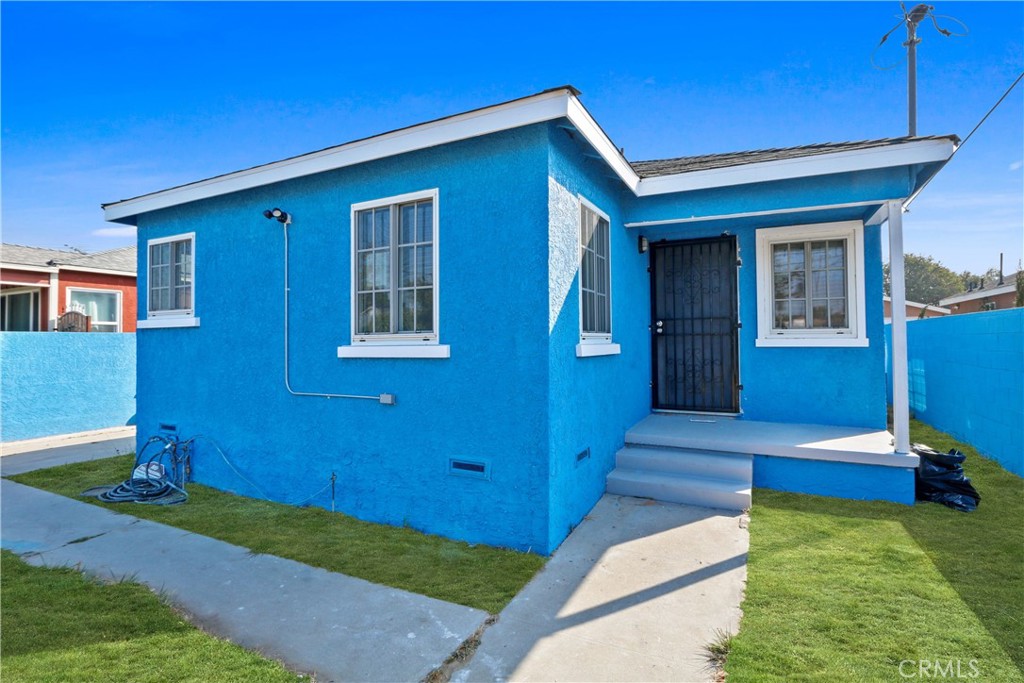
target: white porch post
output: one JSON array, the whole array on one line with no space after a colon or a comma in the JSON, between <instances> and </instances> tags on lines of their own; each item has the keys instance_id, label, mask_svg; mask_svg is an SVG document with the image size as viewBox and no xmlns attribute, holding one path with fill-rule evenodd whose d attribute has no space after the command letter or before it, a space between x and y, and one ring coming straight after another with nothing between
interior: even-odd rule
<instances>
[{"instance_id":1,"label":"white porch post","mask_svg":"<svg viewBox=\"0 0 1024 683\"><path fill-rule=\"evenodd\" d=\"M56 324L58 316L58 308L59 278L58 273L54 272L49 274L49 286L47 289L47 327L48 331L54 331L56 328Z\"/></svg>"},{"instance_id":2,"label":"white porch post","mask_svg":"<svg viewBox=\"0 0 1024 683\"><path fill-rule=\"evenodd\" d=\"M898 200L888 201L888 228L889 236L892 355L891 359L892 377L893 414L895 446L896 453L906 454L910 452L909 425L909 406L905 283L902 219L902 202Z\"/></svg>"}]
</instances>

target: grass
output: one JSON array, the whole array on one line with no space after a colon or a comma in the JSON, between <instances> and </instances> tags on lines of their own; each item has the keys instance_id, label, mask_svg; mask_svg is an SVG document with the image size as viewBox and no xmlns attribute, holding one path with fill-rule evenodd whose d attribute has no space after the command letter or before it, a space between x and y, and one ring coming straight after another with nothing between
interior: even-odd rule
<instances>
[{"instance_id":1,"label":"grass","mask_svg":"<svg viewBox=\"0 0 1024 683\"><path fill-rule=\"evenodd\" d=\"M363 522L348 516L316 508L299 508L230 494L197 484L189 484L189 502L176 506L156 506L131 503L105 504L89 497L81 500L232 543L258 553L274 555L374 582L495 613L499 612L542 566L546 560L538 555L450 540L409 529ZM74 498L89 487L120 482L130 473L134 457L129 455L62 466L9 477L15 481Z\"/></svg>"},{"instance_id":2,"label":"grass","mask_svg":"<svg viewBox=\"0 0 1024 683\"><path fill-rule=\"evenodd\" d=\"M106 584L84 576L76 570L32 567L5 550L0 557L3 638L0 642L0 676L3 680L35 683L128 681L161 683L173 681L296 681L300 679L275 662L263 658L236 645L212 637L190 625L144 586L126 582Z\"/></svg>"},{"instance_id":3,"label":"grass","mask_svg":"<svg viewBox=\"0 0 1024 683\"><path fill-rule=\"evenodd\" d=\"M782 681L904 681L899 666L907 659L902 672L921 679L920 660L931 662L930 678L936 678L935 661L943 668L960 663L960 677L981 681L1024 682L1024 482L992 461L980 457L972 448L916 421L911 426L911 439L942 451L956 446L968 455L964 468L983 498L977 511L965 514L930 502L907 506L755 490L750 523L751 542L744 615L738 635L733 638L725 667L730 683Z\"/></svg>"}]
</instances>

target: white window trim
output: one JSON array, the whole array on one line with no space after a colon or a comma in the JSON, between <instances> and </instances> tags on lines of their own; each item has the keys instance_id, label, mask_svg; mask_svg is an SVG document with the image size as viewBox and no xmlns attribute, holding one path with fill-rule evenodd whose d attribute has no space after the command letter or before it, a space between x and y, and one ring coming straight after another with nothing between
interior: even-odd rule
<instances>
[{"instance_id":1,"label":"white window trim","mask_svg":"<svg viewBox=\"0 0 1024 683\"><path fill-rule=\"evenodd\" d=\"M116 332L122 332L123 326L123 311L122 298L123 294L121 290L114 289L92 288L69 286L66 291L65 304L65 311L67 311L71 303L72 292L112 293L116 295L116 309L117 313L116 326ZM98 323L103 326L107 326L111 323ZM92 324L97 325L94 321Z\"/></svg>"},{"instance_id":2,"label":"white window trim","mask_svg":"<svg viewBox=\"0 0 1024 683\"><path fill-rule=\"evenodd\" d=\"M144 293L146 305L147 319L137 321L137 328L180 327L198 327L198 320L195 316L197 267L195 231L164 237L147 240L146 251L146 289ZM150 252L151 246L171 242L182 241L187 239L191 241L192 272L191 295L192 308L157 311L150 311Z\"/></svg>"},{"instance_id":3,"label":"white window trim","mask_svg":"<svg viewBox=\"0 0 1024 683\"><path fill-rule=\"evenodd\" d=\"M577 357L589 357L607 355L615 355L621 352L619 345L612 342L614 332L612 288L612 265L611 228L612 222L609 215L583 196L578 194L580 206L577 218L576 244L579 254L577 258L579 279L578 294L579 324L580 336L576 351ZM608 301L609 333L584 333L583 327L582 228L582 207L586 207L608 222L609 228L608 241L609 241L607 258L608 264Z\"/></svg>"},{"instance_id":4,"label":"white window trim","mask_svg":"<svg viewBox=\"0 0 1024 683\"><path fill-rule=\"evenodd\" d=\"M756 235L758 318L758 336L755 343L760 347L866 347L869 343L866 333L865 263L863 221L844 221L828 223L757 229ZM850 326L844 330L822 329L772 330L774 311L772 245L781 242L803 242L824 239L848 239L848 311Z\"/></svg>"},{"instance_id":5,"label":"white window trim","mask_svg":"<svg viewBox=\"0 0 1024 683\"><path fill-rule=\"evenodd\" d=\"M440 281L439 273L440 233L439 208L439 188L425 190L351 204L350 214L350 346L339 346L338 358L352 358L449 357L427 354L417 356L407 355L384 355L385 351L360 354L349 350L355 347L374 346L391 347L392 354L400 354L398 347L437 346L440 338L439 323ZM431 198L433 210L433 333L362 334L358 332L357 277L357 243L358 233L356 216L359 211L422 200Z\"/></svg>"}]
</instances>

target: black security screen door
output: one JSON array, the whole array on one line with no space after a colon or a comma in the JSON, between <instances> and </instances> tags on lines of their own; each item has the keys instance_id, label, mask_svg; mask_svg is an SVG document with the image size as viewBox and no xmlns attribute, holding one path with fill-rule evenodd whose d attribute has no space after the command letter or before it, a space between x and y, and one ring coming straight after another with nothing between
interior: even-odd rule
<instances>
[{"instance_id":1,"label":"black security screen door","mask_svg":"<svg viewBox=\"0 0 1024 683\"><path fill-rule=\"evenodd\" d=\"M657 409L717 412L738 412L738 381L736 241L734 237L717 238L652 244L650 253L652 293L652 385L653 407Z\"/></svg>"}]
</instances>

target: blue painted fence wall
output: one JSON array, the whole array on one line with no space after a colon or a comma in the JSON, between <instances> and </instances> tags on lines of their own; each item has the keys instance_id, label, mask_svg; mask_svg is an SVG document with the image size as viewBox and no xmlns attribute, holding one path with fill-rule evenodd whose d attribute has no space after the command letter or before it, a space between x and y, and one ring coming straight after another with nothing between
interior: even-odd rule
<instances>
[{"instance_id":1,"label":"blue painted fence wall","mask_svg":"<svg viewBox=\"0 0 1024 683\"><path fill-rule=\"evenodd\" d=\"M1024 477L1024 307L1008 310L984 312L908 321L908 360L910 409L918 419L973 445L982 453L998 461L1011 472ZM887 339L891 349L891 325L886 325ZM891 363L886 372L891 378Z\"/></svg>"},{"instance_id":2,"label":"blue painted fence wall","mask_svg":"<svg viewBox=\"0 0 1024 683\"><path fill-rule=\"evenodd\" d=\"M133 424L135 412L136 376L136 334L45 333L39 332L1 332L0 337L0 403L0 441L12 441Z\"/></svg>"}]
</instances>

